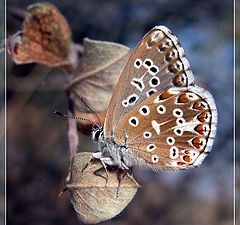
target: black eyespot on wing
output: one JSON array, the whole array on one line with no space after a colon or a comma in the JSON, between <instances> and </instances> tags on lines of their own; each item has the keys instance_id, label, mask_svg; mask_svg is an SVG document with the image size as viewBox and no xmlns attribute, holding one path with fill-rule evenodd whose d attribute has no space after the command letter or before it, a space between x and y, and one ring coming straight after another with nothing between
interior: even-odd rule
<instances>
[{"instance_id":1,"label":"black eyespot on wing","mask_svg":"<svg viewBox=\"0 0 240 225\"><path fill-rule=\"evenodd\" d=\"M146 108L142 108L142 112L145 113L147 113L147 109Z\"/></svg>"},{"instance_id":2,"label":"black eyespot on wing","mask_svg":"<svg viewBox=\"0 0 240 225\"><path fill-rule=\"evenodd\" d=\"M151 72L156 73L157 72L157 68L155 67L151 67L150 70Z\"/></svg>"},{"instance_id":3,"label":"black eyespot on wing","mask_svg":"<svg viewBox=\"0 0 240 225\"><path fill-rule=\"evenodd\" d=\"M147 66L151 66L151 62L148 60L146 60L145 63Z\"/></svg>"},{"instance_id":4,"label":"black eyespot on wing","mask_svg":"<svg viewBox=\"0 0 240 225\"><path fill-rule=\"evenodd\" d=\"M131 119L131 123L135 125L137 125L137 123L136 119L132 118L134 119Z\"/></svg>"},{"instance_id":5,"label":"black eyespot on wing","mask_svg":"<svg viewBox=\"0 0 240 225\"><path fill-rule=\"evenodd\" d=\"M134 96L129 99L129 103L134 103L135 102L137 98Z\"/></svg>"}]
</instances>

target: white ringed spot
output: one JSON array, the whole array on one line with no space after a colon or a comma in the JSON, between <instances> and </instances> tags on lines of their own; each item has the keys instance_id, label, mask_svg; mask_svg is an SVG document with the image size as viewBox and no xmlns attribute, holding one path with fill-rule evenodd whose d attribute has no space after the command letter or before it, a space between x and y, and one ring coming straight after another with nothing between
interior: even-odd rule
<instances>
[{"instance_id":1,"label":"white ringed spot","mask_svg":"<svg viewBox=\"0 0 240 225\"><path fill-rule=\"evenodd\" d=\"M154 65L153 66L149 68L148 73L151 75L155 76L159 71L159 67L158 67Z\"/></svg>"},{"instance_id":2,"label":"white ringed spot","mask_svg":"<svg viewBox=\"0 0 240 225\"><path fill-rule=\"evenodd\" d=\"M196 94L191 92L187 92L186 95L188 98L189 99L193 101L195 101L199 99L198 95L196 95Z\"/></svg>"},{"instance_id":3,"label":"white ringed spot","mask_svg":"<svg viewBox=\"0 0 240 225\"><path fill-rule=\"evenodd\" d=\"M173 115L178 118L181 117L183 117L183 111L181 109L177 108L173 110Z\"/></svg>"},{"instance_id":4,"label":"white ringed spot","mask_svg":"<svg viewBox=\"0 0 240 225\"><path fill-rule=\"evenodd\" d=\"M149 84L151 87L155 87L159 85L160 83L160 78L156 76L154 76L150 79Z\"/></svg>"},{"instance_id":5,"label":"white ringed spot","mask_svg":"<svg viewBox=\"0 0 240 225\"><path fill-rule=\"evenodd\" d=\"M180 117L182 118L178 118L176 121L176 124L179 125L181 125L185 123L186 122L184 118Z\"/></svg>"},{"instance_id":6,"label":"white ringed spot","mask_svg":"<svg viewBox=\"0 0 240 225\"><path fill-rule=\"evenodd\" d=\"M134 105L138 99L139 98L137 94L131 94L133 95L129 95L127 99L129 105Z\"/></svg>"},{"instance_id":7,"label":"white ringed spot","mask_svg":"<svg viewBox=\"0 0 240 225\"><path fill-rule=\"evenodd\" d=\"M146 149L147 149L148 152L150 152L156 149L156 145L154 144L149 144Z\"/></svg>"},{"instance_id":8,"label":"white ringed spot","mask_svg":"<svg viewBox=\"0 0 240 225\"><path fill-rule=\"evenodd\" d=\"M151 59L147 58L146 58L143 63L143 66L148 69L150 67L153 65L153 61Z\"/></svg>"},{"instance_id":9,"label":"white ringed spot","mask_svg":"<svg viewBox=\"0 0 240 225\"><path fill-rule=\"evenodd\" d=\"M159 105L157 108L157 112L160 114L164 114L166 111L166 107L163 105Z\"/></svg>"},{"instance_id":10,"label":"white ringed spot","mask_svg":"<svg viewBox=\"0 0 240 225\"><path fill-rule=\"evenodd\" d=\"M128 104L127 100L123 100L122 103L123 107L127 107L128 105Z\"/></svg>"},{"instance_id":11,"label":"white ringed spot","mask_svg":"<svg viewBox=\"0 0 240 225\"><path fill-rule=\"evenodd\" d=\"M173 159L177 159L179 156L179 150L176 146L172 146L170 149L170 158Z\"/></svg>"},{"instance_id":12,"label":"white ringed spot","mask_svg":"<svg viewBox=\"0 0 240 225\"><path fill-rule=\"evenodd\" d=\"M180 136L184 135L183 134L183 129L181 128L175 128L174 131L175 135Z\"/></svg>"},{"instance_id":13,"label":"white ringed spot","mask_svg":"<svg viewBox=\"0 0 240 225\"><path fill-rule=\"evenodd\" d=\"M155 89L150 89L150 90L146 92L146 96L148 97L152 95L156 92L158 91Z\"/></svg>"},{"instance_id":14,"label":"white ringed spot","mask_svg":"<svg viewBox=\"0 0 240 225\"><path fill-rule=\"evenodd\" d=\"M150 138L151 138L152 134L151 132L146 131L143 133L143 137L147 139Z\"/></svg>"},{"instance_id":15,"label":"white ringed spot","mask_svg":"<svg viewBox=\"0 0 240 225\"><path fill-rule=\"evenodd\" d=\"M137 127L139 123L139 121L137 117L136 117L133 116L129 118L129 124L133 126L133 127Z\"/></svg>"},{"instance_id":16,"label":"white ringed spot","mask_svg":"<svg viewBox=\"0 0 240 225\"><path fill-rule=\"evenodd\" d=\"M142 60L138 58L137 58L134 63L134 67L138 69L140 68L142 64Z\"/></svg>"},{"instance_id":17,"label":"white ringed spot","mask_svg":"<svg viewBox=\"0 0 240 225\"><path fill-rule=\"evenodd\" d=\"M139 110L139 113L144 116L146 116L150 114L150 110L148 106L146 105L142 106Z\"/></svg>"},{"instance_id":18,"label":"white ringed spot","mask_svg":"<svg viewBox=\"0 0 240 225\"><path fill-rule=\"evenodd\" d=\"M152 163L157 163L159 161L159 157L157 155L153 155L151 159Z\"/></svg>"},{"instance_id":19,"label":"white ringed spot","mask_svg":"<svg viewBox=\"0 0 240 225\"><path fill-rule=\"evenodd\" d=\"M175 143L175 139L172 137L168 137L166 140L167 144L169 145L173 145Z\"/></svg>"}]
</instances>

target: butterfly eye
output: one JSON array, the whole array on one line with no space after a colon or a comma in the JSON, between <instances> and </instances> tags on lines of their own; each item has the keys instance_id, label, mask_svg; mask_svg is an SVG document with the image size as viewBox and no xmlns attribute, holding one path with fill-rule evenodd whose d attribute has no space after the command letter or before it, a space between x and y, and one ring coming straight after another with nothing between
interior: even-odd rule
<instances>
[{"instance_id":1,"label":"butterfly eye","mask_svg":"<svg viewBox=\"0 0 240 225\"><path fill-rule=\"evenodd\" d=\"M160 83L160 79L156 76L155 76L151 78L149 82L149 84L151 87L155 87L159 85Z\"/></svg>"},{"instance_id":2,"label":"butterfly eye","mask_svg":"<svg viewBox=\"0 0 240 225\"><path fill-rule=\"evenodd\" d=\"M142 64L142 60L138 58L139 59L136 59L134 63L134 67L138 69L140 68Z\"/></svg>"},{"instance_id":3,"label":"butterfly eye","mask_svg":"<svg viewBox=\"0 0 240 225\"><path fill-rule=\"evenodd\" d=\"M173 110L173 115L176 117L182 117L183 115L183 111L181 109L177 108Z\"/></svg>"}]
</instances>

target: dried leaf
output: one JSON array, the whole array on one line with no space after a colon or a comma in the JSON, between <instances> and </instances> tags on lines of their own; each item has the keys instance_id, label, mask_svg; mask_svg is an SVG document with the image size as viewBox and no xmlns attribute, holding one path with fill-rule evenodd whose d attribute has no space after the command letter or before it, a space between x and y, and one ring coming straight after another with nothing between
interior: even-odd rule
<instances>
[{"instance_id":1,"label":"dried leaf","mask_svg":"<svg viewBox=\"0 0 240 225\"><path fill-rule=\"evenodd\" d=\"M101 112L106 110L116 83L130 55L130 50L128 47L116 43L99 41L92 40L85 38L84 41L84 52L81 59L80 64L79 70L75 74L75 76L72 81L68 84L66 88L72 92L72 97L75 103L77 113L84 112L90 112L80 100L81 96L89 106L96 112Z\"/></svg>"},{"instance_id":2,"label":"dried leaf","mask_svg":"<svg viewBox=\"0 0 240 225\"><path fill-rule=\"evenodd\" d=\"M17 64L22 64L36 62L44 64L50 66L50 67L64 65L69 65L68 55L70 51L71 43L71 31L69 26L66 20L61 14L56 7L51 4L47 3L37 3L28 7L24 20L23 25L23 30L19 31L15 34L9 37L8 42L8 48L9 52L13 59Z\"/></svg>"},{"instance_id":3,"label":"dried leaf","mask_svg":"<svg viewBox=\"0 0 240 225\"><path fill-rule=\"evenodd\" d=\"M110 170L108 172L108 180L106 185L106 172L100 168L104 168L99 160L91 161L87 168L82 172L90 158L91 153L79 153L73 157L70 174L70 179L66 187L70 190L71 196L71 201L79 219L85 223L91 223L95 224L112 218L119 214L129 203L132 199L140 186L129 174L125 174L121 179L120 188L119 185L118 175L124 173L120 170L116 169ZM99 176L95 175L97 172L95 171L99 171ZM103 171L100 173L101 169Z\"/></svg>"}]
</instances>

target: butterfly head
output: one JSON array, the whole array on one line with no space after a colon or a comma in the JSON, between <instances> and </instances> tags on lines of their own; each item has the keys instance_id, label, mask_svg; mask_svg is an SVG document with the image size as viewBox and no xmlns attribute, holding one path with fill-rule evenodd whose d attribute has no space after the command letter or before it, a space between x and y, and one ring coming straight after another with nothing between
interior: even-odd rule
<instances>
[{"instance_id":1,"label":"butterfly head","mask_svg":"<svg viewBox=\"0 0 240 225\"><path fill-rule=\"evenodd\" d=\"M92 138L94 142L98 142L99 140L103 135L103 127L101 126L93 126L92 131Z\"/></svg>"}]
</instances>

